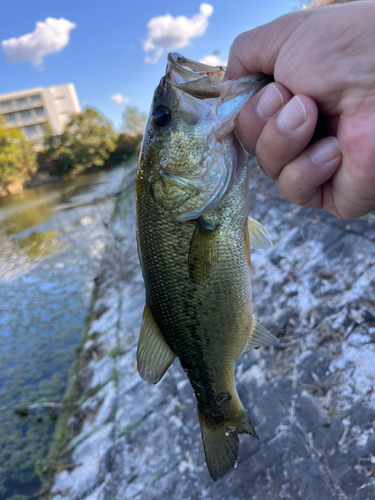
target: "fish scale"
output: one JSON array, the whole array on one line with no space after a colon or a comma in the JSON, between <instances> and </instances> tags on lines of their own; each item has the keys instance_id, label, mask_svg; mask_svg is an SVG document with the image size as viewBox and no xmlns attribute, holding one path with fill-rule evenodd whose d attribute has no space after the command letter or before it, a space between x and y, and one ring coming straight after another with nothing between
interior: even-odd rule
<instances>
[{"instance_id":1,"label":"fish scale","mask_svg":"<svg viewBox=\"0 0 375 500\"><path fill-rule=\"evenodd\" d=\"M172 350L179 358L182 365L193 384L193 390L200 389L197 399L199 408L208 407L210 412L217 413L216 405L206 395L207 390L211 395L213 385L219 387L218 394L231 390L232 381L228 379L227 373L234 371L234 363L245 346L250 332L251 302L250 280L246 264L244 245L244 228L247 218L247 197L236 195L237 188L246 190L246 170L233 191L225 200L225 204L211 213L222 221L219 235L220 256L207 283L196 284L189 275L188 254L196 223L187 222L179 223L172 221L147 192L140 196L137 188L137 205L139 206L138 229L139 244L142 249L142 257L146 288L146 299L152 313L165 339ZM212 355L217 343L221 344L219 358ZM232 204L241 202L241 207L234 210ZM224 227L228 224L232 226L230 232ZM237 220L233 215L237 211ZM228 327L222 328L224 322ZM240 313L241 304L244 310Z\"/></svg>"}]
</instances>

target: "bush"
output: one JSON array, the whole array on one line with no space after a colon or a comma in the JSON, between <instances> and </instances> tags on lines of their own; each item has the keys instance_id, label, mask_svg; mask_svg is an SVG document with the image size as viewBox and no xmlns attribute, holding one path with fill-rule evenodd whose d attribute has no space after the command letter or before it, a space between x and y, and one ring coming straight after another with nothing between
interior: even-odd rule
<instances>
[{"instance_id":1,"label":"bush","mask_svg":"<svg viewBox=\"0 0 375 500\"><path fill-rule=\"evenodd\" d=\"M36 171L37 167L36 158L36 154L19 129L5 129L3 121L0 121L0 184L10 184L17 181L24 181L30 178L30 174Z\"/></svg>"},{"instance_id":2,"label":"bush","mask_svg":"<svg viewBox=\"0 0 375 500\"><path fill-rule=\"evenodd\" d=\"M142 139L142 135L135 135L124 133L120 133L117 138L116 148L111 154L109 160L110 164L117 164L123 161L140 150Z\"/></svg>"},{"instance_id":3,"label":"bush","mask_svg":"<svg viewBox=\"0 0 375 500\"><path fill-rule=\"evenodd\" d=\"M140 111L137 107L133 106L127 106L124 111L122 115L123 121L121 129L124 133L138 136L142 136L145 130L147 119L147 114Z\"/></svg>"},{"instance_id":4,"label":"bush","mask_svg":"<svg viewBox=\"0 0 375 500\"><path fill-rule=\"evenodd\" d=\"M45 150L40 159L42 166L51 165L55 164L59 173L65 174L74 175L83 170L95 166L102 166L116 147L116 135L112 128L111 124L97 111L87 107L84 112L73 114L70 121L66 126L61 135L53 135L51 128L46 129L44 140Z\"/></svg>"}]
</instances>

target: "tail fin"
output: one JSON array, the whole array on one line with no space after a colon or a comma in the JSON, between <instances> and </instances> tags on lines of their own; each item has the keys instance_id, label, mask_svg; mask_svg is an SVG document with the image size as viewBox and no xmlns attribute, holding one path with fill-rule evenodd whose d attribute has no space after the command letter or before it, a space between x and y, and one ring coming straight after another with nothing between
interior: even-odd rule
<instances>
[{"instance_id":1,"label":"tail fin","mask_svg":"<svg viewBox=\"0 0 375 500\"><path fill-rule=\"evenodd\" d=\"M210 422L198 409L198 413L205 455L208 469L211 476L214 481L221 478L227 474L231 468L235 468L237 463L238 451L239 443L238 434L249 434L258 439L259 439L252 425L248 419L243 408L240 415L227 421L217 424Z\"/></svg>"}]
</instances>

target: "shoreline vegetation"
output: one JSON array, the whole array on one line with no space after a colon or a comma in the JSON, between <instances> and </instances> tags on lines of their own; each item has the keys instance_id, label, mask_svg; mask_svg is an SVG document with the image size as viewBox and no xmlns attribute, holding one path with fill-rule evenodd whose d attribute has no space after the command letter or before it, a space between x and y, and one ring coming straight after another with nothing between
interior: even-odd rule
<instances>
[{"instance_id":1,"label":"shoreline vegetation","mask_svg":"<svg viewBox=\"0 0 375 500\"><path fill-rule=\"evenodd\" d=\"M6 128L0 116L0 197L20 193L25 189L40 186L74 178L78 175L82 175L104 169L108 169L121 163L139 151L146 117L135 108L127 108L123 114L124 128L125 132L116 133L109 122L96 109L87 108L81 113L73 114L61 135L55 135L49 125L45 127L43 151L35 152L19 130Z\"/></svg>"}]
</instances>

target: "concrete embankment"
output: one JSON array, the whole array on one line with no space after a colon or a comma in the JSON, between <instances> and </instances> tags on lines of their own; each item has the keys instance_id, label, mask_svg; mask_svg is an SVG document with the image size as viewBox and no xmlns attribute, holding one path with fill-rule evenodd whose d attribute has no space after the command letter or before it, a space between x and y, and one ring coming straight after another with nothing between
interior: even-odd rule
<instances>
[{"instance_id":1,"label":"concrete embankment","mask_svg":"<svg viewBox=\"0 0 375 500\"><path fill-rule=\"evenodd\" d=\"M50 486L49 498L56 500L200 499L229 500L301 499L306 500L369 500L375 497L375 221L371 216L362 220L346 222L324 213L292 206L279 197L273 184L255 167L252 174L250 214L266 226L275 245L268 251L255 251L252 255L254 309L267 328L280 338L280 345L243 354L235 368L238 391L261 440L242 435L238 467L222 480L213 483L206 469L193 393L177 360L157 386L151 386L139 378L136 368L136 348L144 302L144 289L136 251L134 192L132 185L120 194L108 234L106 250L96 283L91 312L73 370L50 457L50 467L45 476L46 486Z\"/></svg>"}]
</instances>

